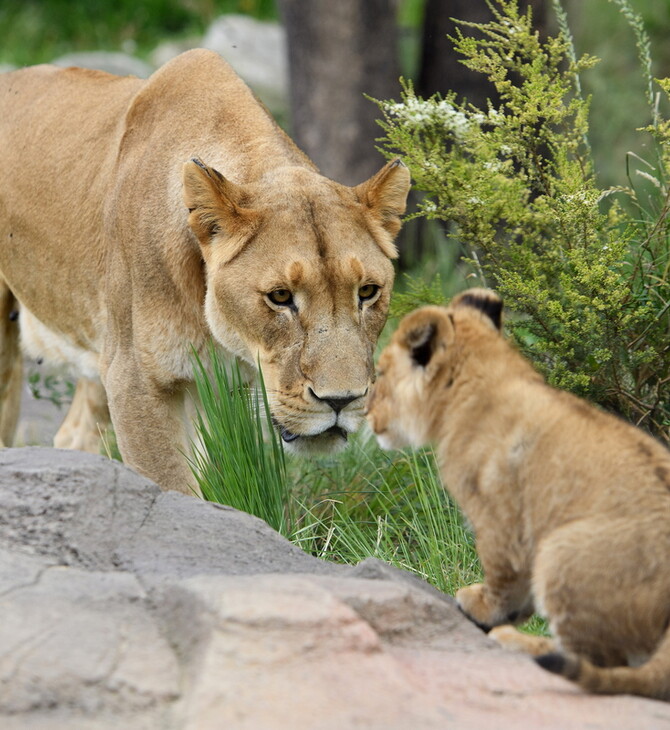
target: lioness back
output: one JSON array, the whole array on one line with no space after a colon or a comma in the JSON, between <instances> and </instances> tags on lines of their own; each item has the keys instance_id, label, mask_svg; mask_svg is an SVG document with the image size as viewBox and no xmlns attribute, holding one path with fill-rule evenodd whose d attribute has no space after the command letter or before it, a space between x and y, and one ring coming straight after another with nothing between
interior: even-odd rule
<instances>
[{"instance_id":1,"label":"lioness back","mask_svg":"<svg viewBox=\"0 0 670 730\"><path fill-rule=\"evenodd\" d=\"M79 344L100 343L95 319L101 315L97 299L104 270L102 234L103 211L107 182L100 171L113 169L117 144L100 144L105 139L118 140L123 131L123 113L142 82L133 78L122 78L96 71L39 66L0 75L0 147L3 151L3 170L0 176L0 271L10 287L40 321L59 330L65 330ZM76 210L77 236L66 222ZM30 275L37 267L39 278Z\"/></svg>"}]
</instances>

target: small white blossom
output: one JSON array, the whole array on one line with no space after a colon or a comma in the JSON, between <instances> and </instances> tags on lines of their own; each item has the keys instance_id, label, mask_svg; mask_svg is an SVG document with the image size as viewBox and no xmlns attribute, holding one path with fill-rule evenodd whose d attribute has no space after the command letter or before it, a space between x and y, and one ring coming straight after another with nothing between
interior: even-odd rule
<instances>
[{"instance_id":1,"label":"small white blossom","mask_svg":"<svg viewBox=\"0 0 670 730\"><path fill-rule=\"evenodd\" d=\"M562 196L562 198L565 202L583 206L587 208L591 208L598 204L599 194L597 191L586 191L582 190L575 193Z\"/></svg>"},{"instance_id":2,"label":"small white blossom","mask_svg":"<svg viewBox=\"0 0 670 730\"><path fill-rule=\"evenodd\" d=\"M490 107L487 115L488 119L487 120L489 124L494 125L494 126L499 124L504 120L504 115L497 109Z\"/></svg>"},{"instance_id":3,"label":"small white blossom","mask_svg":"<svg viewBox=\"0 0 670 730\"><path fill-rule=\"evenodd\" d=\"M501 19L501 24L507 27L508 33L510 36L518 34L523 32L523 27L519 24L513 23L511 19L507 18Z\"/></svg>"},{"instance_id":4,"label":"small white blossom","mask_svg":"<svg viewBox=\"0 0 670 730\"><path fill-rule=\"evenodd\" d=\"M487 117L481 113L476 113L469 115L458 109L448 100L422 100L415 97L408 97L404 103L389 103L384 106L385 111L390 115L396 117L398 121L411 128L419 130L429 125L437 125L442 126L453 135L456 141L462 141L474 126L487 122Z\"/></svg>"}]
</instances>

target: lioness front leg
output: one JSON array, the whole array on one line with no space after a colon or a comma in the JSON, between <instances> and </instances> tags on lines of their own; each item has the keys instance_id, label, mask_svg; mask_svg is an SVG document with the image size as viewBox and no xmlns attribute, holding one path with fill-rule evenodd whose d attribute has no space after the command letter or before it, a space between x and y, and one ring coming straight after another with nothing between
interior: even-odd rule
<instances>
[{"instance_id":1,"label":"lioness front leg","mask_svg":"<svg viewBox=\"0 0 670 730\"><path fill-rule=\"evenodd\" d=\"M200 493L185 457L190 451L184 420L184 387L176 386L169 388L156 386L142 370L130 366L120 358L116 358L104 376L110 411L119 449L125 463L167 490L173 490L192 495Z\"/></svg>"}]
</instances>

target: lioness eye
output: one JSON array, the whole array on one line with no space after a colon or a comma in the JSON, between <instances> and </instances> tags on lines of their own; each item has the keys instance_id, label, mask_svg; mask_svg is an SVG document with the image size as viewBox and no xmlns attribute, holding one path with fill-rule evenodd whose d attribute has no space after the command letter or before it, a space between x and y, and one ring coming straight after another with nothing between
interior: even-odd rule
<instances>
[{"instance_id":1,"label":"lioness eye","mask_svg":"<svg viewBox=\"0 0 670 730\"><path fill-rule=\"evenodd\" d=\"M368 284L360 287L358 294L361 301L369 300L375 296L379 289L379 286L372 284Z\"/></svg>"},{"instance_id":2,"label":"lioness eye","mask_svg":"<svg viewBox=\"0 0 670 730\"><path fill-rule=\"evenodd\" d=\"M278 289L272 291L267 295L271 302L277 305L284 306L288 306L292 303L293 299L292 294L289 290L285 289Z\"/></svg>"}]
</instances>

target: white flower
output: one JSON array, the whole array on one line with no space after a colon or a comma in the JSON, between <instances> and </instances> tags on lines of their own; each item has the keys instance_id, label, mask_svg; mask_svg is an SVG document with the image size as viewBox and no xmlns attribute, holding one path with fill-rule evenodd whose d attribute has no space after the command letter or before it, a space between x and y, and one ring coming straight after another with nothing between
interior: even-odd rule
<instances>
[{"instance_id":1,"label":"white flower","mask_svg":"<svg viewBox=\"0 0 670 730\"><path fill-rule=\"evenodd\" d=\"M591 208L598 204L599 194L597 191L586 191L582 190L573 194L569 194L561 197L566 203L575 203L587 208Z\"/></svg>"},{"instance_id":2,"label":"white flower","mask_svg":"<svg viewBox=\"0 0 670 730\"><path fill-rule=\"evenodd\" d=\"M457 108L447 100L422 100L410 95L404 103L388 103L383 106L388 115L398 118L399 122L413 129L420 130L429 125L443 126L446 131L450 132L457 141L462 141L473 127L481 124L487 121L487 116L478 112L469 115L465 112Z\"/></svg>"}]
</instances>

